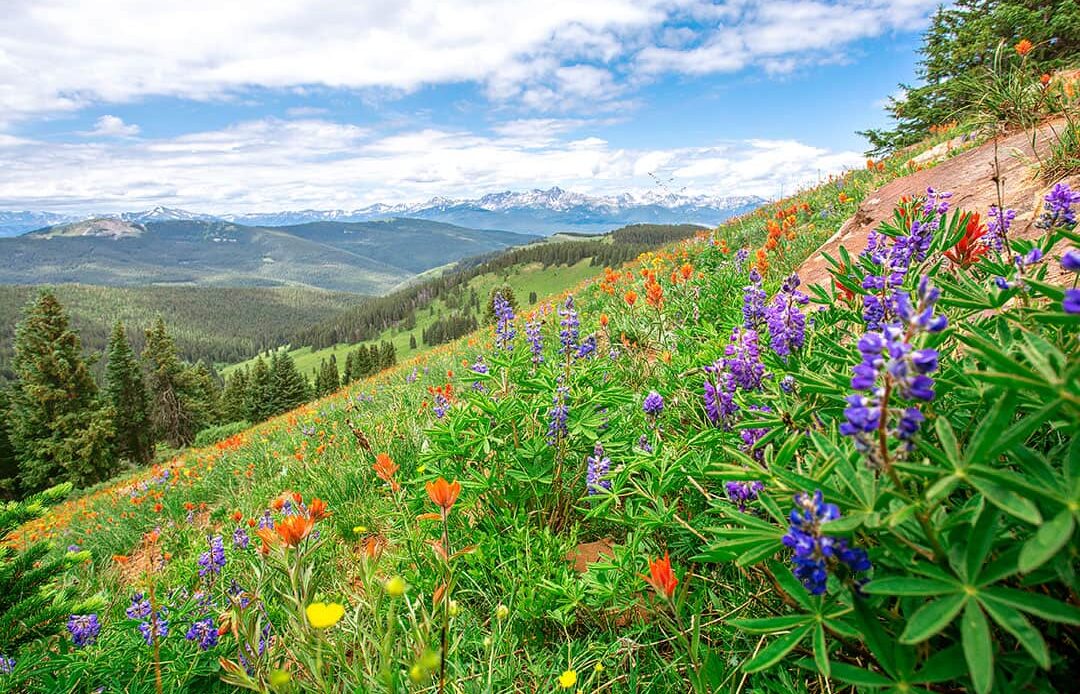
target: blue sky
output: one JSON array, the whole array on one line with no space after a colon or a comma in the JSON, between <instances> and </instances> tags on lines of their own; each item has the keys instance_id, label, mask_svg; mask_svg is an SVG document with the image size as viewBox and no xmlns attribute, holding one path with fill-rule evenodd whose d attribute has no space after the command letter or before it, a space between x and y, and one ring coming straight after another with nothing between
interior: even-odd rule
<instances>
[{"instance_id":1,"label":"blue sky","mask_svg":"<svg viewBox=\"0 0 1080 694\"><path fill-rule=\"evenodd\" d=\"M854 131L886 122L880 105L900 81L912 81L920 31L936 3L919 0L790 0L768 3L685 0L550 0L546 3L383 0L362 3L194 0L168 8L138 0L10 0L0 41L0 208L82 212L133 210L159 204L209 212L352 207L556 185L590 194L655 191L652 174L694 194L768 196L860 162L865 144Z\"/></svg>"}]
</instances>

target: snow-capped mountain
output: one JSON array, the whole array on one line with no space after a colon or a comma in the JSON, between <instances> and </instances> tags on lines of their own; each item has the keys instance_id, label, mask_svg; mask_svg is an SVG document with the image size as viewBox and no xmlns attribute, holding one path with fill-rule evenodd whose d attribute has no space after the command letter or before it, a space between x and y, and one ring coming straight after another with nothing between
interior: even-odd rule
<instances>
[{"instance_id":1,"label":"snow-capped mountain","mask_svg":"<svg viewBox=\"0 0 1080 694\"><path fill-rule=\"evenodd\" d=\"M624 194L605 196L591 196L554 187L546 190L510 191L488 194L476 199L458 199L435 197L422 203L404 204L377 204L352 210L308 210L232 215L222 215L223 219L242 224L269 226L280 226L319 221L367 221L397 217L409 217L451 223L474 228L492 228L531 233L554 233L560 231L603 232L631 223L696 223L713 226L733 216L760 206L765 200L754 196L690 196L671 193Z\"/></svg>"},{"instance_id":2,"label":"snow-capped mountain","mask_svg":"<svg viewBox=\"0 0 1080 694\"><path fill-rule=\"evenodd\" d=\"M728 196L686 195L662 192L592 196L553 187L545 190L509 191L487 194L475 199L432 198L420 203L379 203L356 209L315 210L311 209L274 212L210 215L159 206L149 210L116 214L78 216L27 212L0 212L0 235L15 235L48 226L99 218L110 218L136 224L165 221L226 221L249 226L289 226L321 221L356 222L406 218L443 222L476 229L498 229L518 232L548 234L564 231L599 233L634 223L690 223L716 225L731 217L753 209L764 203L764 199L754 196Z\"/></svg>"}]
</instances>

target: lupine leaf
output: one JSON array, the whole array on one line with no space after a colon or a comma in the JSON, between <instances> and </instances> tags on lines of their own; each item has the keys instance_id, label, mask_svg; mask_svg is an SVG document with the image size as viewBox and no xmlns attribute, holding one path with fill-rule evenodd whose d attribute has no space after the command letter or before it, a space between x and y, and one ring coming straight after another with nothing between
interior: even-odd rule
<instances>
[{"instance_id":1,"label":"lupine leaf","mask_svg":"<svg viewBox=\"0 0 1080 694\"><path fill-rule=\"evenodd\" d=\"M968 537L965 566L967 579L973 580L984 563L995 538L996 527L999 514L997 509L988 504L984 504L977 521L973 524Z\"/></svg>"},{"instance_id":2,"label":"lupine leaf","mask_svg":"<svg viewBox=\"0 0 1080 694\"><path fill-rule=\"evenodd\" d=\"M906 627L899 640L905 644L917 644L929 638L943 630L953 620L963 607L967 596L963 593L956 593L925 604L916 611L909 619Z\"/></svg>"},{"instance_id":3,"label":"lupine leaf","mask_svg":"<svg viewBox=\"0 0 1080 694\"><path fill-rule=\"evenodd\" d=\"M818 671L826 677L830 677L830 664L824 628L822 624L818 622L815 627L813 635L813 644L814 658L818 668Z\"/></svg>"},{"instance_id":4,"label":"lupine leaf","mask_svg":"<svg viewBox=\"0 0 1080 694\"><path fill-rule=\"evenodd\" d=\"M789 630L795 627L809 622L813 619L813 615L803 614L797 614L763 618L737 619L728 621L729 624L743 631L754 633L770 633Z\"/></svg>"},{"instance_id":5,"label":"lupine leaf","mask_svg":"<svg viewBox=\"0 0 1080 694\"><path fill-rule=\"evenodd\" d=\"M975 690L979 694L984 694L990 690L993 680L993 645L987 620L977 601L968 600L961 621L962 646Z\"/></svg>"},{"instance_id":6,"label":"lupine leaf","mask_svg":"<svg viewBox=\"0 0 1080 694\"><path fill-rule=\"evenodd\" d=\"M769 668L777 663L800 643L811 630L813 626L807 625L798 628L774 640L764 648L752 659L743 666L743 670L748 673L758 672Z\"/></svg>"},{"instance_id":7,"label":"lupine leaf","mask_svg":"<svg viewBox=\"0 0 1080 694\"><path fill-rule=\"evenodd\" d=\"M979 591L980 599L995 600L1046 620L1080 626L1080 609L1046 596L1017 589L1002 587L993 587Z\"/></svg>"},{"instance_id":8,"label":"lupine leaf","mask_svg":"<svg viewBox=\"0 0 1080 694\"><path fill-rule=\"evenodd\" d=\"M1037 525L1042 522L1041 515L1034 503L1014 492L989 481L975 478L970 478L973 485L993 504L1007 513L1029 523Z\"/></svg>"},{"instance_id":9,"label":"lupine leaf","mask_svg":"<svg viewBox=\"0 0 1080 694\"><path fill-rule=\"evenodd\" d=\"M889 687L894 686L895 682L880 674L844 663L832 662L831 667L832 677L852 685L870 687Z\"/></svg>"},{"instance_id":10,"label":"lupine leaf","mask_svg":"<svg viewBox=\"0 0 1080 694\"><path fill-rule=\"evenodd\" d=\"M1074 528L1074 521L1073 514L1069 509L1065 509L1054 518L1041 526L1034 536L1025 542L1019 556L1019 570L1024 573L1029 573L1043 564L1050 559L1068 543L1072 536Z\"/></svg>"},{"instance_id":11,"label":"lupine leaf","mask_svg":"<svg viewBox=\"0 0 1080 694\"><path fill-rule=\"evenodd\" d=\"M1009 606L993 600L987 600L980 603L993 620L1012 635L1045 670L1050 668L1050 656L1045 642L1040 633L1023 614Z\"/></svg>"},{"instance_id":12,"label":"lupine leaf","mask_svg":"<svg viewBox=\"0 0 1080 694\"><path fill-rule=\"evenodd\" d=\"M933 596L959 592L962 587L958 584L934 579L900 576L891 576L873 580L862 587L863 591L870 594L895 595L900 596Z\"/></svg>"}]
</instances>

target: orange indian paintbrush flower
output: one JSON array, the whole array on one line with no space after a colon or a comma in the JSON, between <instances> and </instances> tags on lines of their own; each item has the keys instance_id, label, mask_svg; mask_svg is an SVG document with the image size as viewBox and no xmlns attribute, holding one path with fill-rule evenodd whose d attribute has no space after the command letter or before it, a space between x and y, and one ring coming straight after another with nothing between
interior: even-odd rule
<instances>
[{"instance_id":1,"label":"orange indian paintbrush flower","mask_svg":"<svg viewBox=\"0 0 1080 694\"><path fill-rule=\"evenodd\" d=\"M1025 38L1018 42L1015 47L1016 53L1021 56L1025 56L1030 53L1034 46L1032 42Z\"/></svg>"},{"instance_id":2,"label":"orange indian paintbrush flower","mask_svg":"<svg viewBox=\"0 0 1080 694\"><path fill-rule=\"evenodd\" d=\"M429 498L445 512L449 511L456 501L461 491L461 486L459 482L449 482L440 476L435 482L427 482L426 487Z\"/></svg>"},{"instance_id":3,"label":"orange indian paintbrush flower","mask_svg":"<svg viewBox=\"0 0 1080 694\"><path fill-rule=\"evenodd\" d=\"M667 551L662 559L657 559L650 561L649 566L650 574L648 577L642 576L659 594L667 598L671 598L679 581L674 574L671 565Z\"/></svg>"},{"instance_id":4,"label":"orange indian paintbrush flower","mask_svg":"<svg viewBox=\"0 0 1080 694\"><path fill-rule=\"evenodd\" d=\"M293 515L287 517L276 524L274 528L286 546L291 547L297 547L308 535L314 527L314 520L309 517L298 515Z\"/></svg>"}]
</instances>

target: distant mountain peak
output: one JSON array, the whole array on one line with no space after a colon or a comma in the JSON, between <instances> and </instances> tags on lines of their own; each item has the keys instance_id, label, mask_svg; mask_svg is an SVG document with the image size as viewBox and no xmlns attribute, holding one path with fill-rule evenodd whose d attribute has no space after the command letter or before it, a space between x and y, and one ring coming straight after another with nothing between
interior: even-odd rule
<instances>
[{"instance_id":1,"label":"distant mountain peak","mask_svg":"<svg viewBox=\"0 0 1080 694\"><path fill-rule=\"evenodd\" d=\"M214 221L219 218L209 215L190 212L185 210L160 206L156 206L151 209L137 212L121 213L118 217L125 221L141 223L160 221Z\"/></svg>"}]
</instances>

